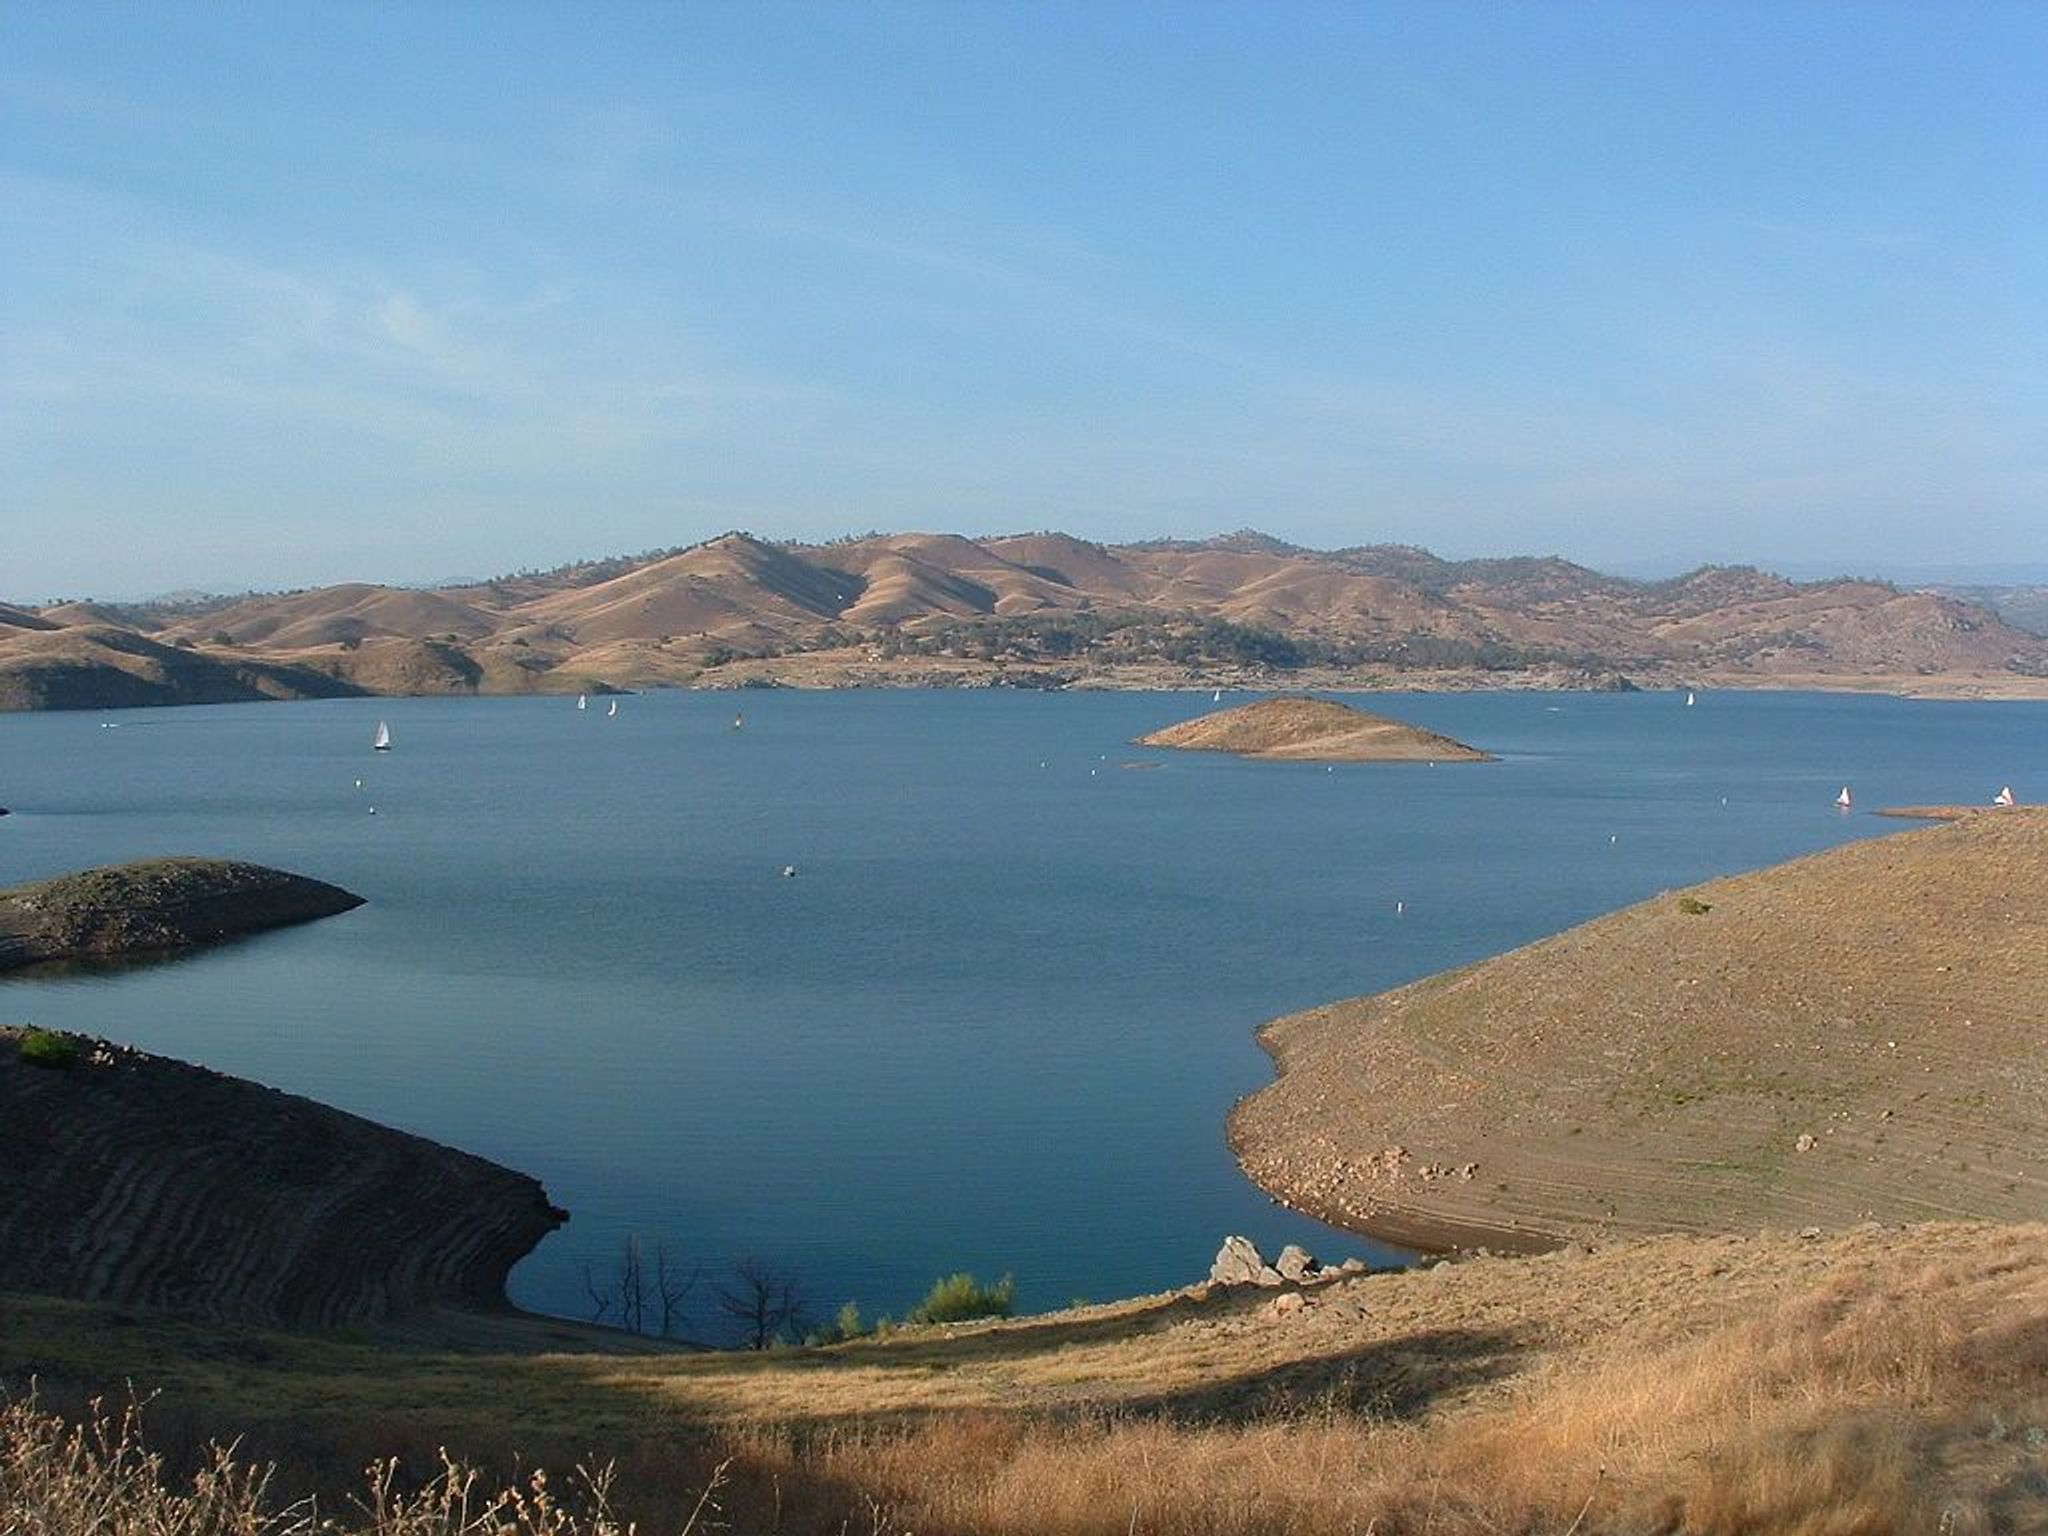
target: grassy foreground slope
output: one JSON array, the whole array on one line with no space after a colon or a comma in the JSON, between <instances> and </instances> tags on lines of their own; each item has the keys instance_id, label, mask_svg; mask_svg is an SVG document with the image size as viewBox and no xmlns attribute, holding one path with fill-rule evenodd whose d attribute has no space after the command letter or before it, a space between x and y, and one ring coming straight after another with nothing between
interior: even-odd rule
<instances>
[{"instance_id":1,"label":"grassy foreground slope","mask_svg":"<svg viewBox=\"0 0 2048 1536\"><path fill-rule=\"evenodd\" d=\"M2048 810L2014 809L1878 839L1657 898L1500 957L1389 992L1280 1019L1261 1033L1281 1075L1233 1112L1231 1136L1246 1170L1270 1192L1330 1220L1410 1242L1541 1246L1564 1237L1971 1217L2030 1221L2048 1215L2048 862Z\"/></svg>"},{"instance_id":2,"label":"grassy foreground slope","mask_svg":"<svg viewBox=\"0 0 2048 1536\"><path fill-rule=\"evenodd\" d=\"M752 1533L1002 1533L1006 1536L1381 1532L1959 1533L2021 1532L2048 1527L2048 1226L1858 1229L1828 1237L1665 1237L1532 1259L1495 1258L1339 1282L1277 1305L1271 1292L1164 1297L995 1325L916 1331L824 1350L690 1356L539 1319L460 1319L375 1341L248 1332L30 1298L0 1298L0 1377L40 1375L47 1402L132 1381L162 1388L148 1412L173 1451L246 1431L240 1455L287 1457L277 1493L357 1487L366 1460L393 1453L424 1475L442 1446L507 1478L545 1462L561 1474L579 1462L618 1462L617 1512L673 1532L725 1464L715 1528Z\"/></svg>"}]
</instances>

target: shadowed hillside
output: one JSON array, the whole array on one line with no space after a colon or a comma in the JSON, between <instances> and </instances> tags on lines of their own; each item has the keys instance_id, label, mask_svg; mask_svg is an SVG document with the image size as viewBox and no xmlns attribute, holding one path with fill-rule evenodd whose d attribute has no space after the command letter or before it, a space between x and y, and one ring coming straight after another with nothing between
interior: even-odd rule
<instances>
[{"instance_id":1,"label":"shadowed hillside","mask_svg":"<svg viewBox=\"0 0 2048 1536\"><path fill-rule=\"evenodd\" d=\"M385 1319L443 1305L502 1306L504 1276L564 1215L549 1205L538 1183L487 1162L258 1085L109 1043L0 1031L0 1289L30 1290L246 1322L325 1326Z\"/></svg>"}]
</instances>

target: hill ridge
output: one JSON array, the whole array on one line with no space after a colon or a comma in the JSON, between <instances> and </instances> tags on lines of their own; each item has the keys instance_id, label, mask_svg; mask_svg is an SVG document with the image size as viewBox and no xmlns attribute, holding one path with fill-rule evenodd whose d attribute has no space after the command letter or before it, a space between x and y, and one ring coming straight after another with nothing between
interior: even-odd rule
<instances>
[{"instance_id":1,"label":"hill ridge","mask_svg":"<svg viewBox=\"0 0 2048 1536\"><path fill-rule=\"evenodd\" d=\"M817 685L1019 681L1197 687L1210 680L1297 678L1317 686L1371 687L1423 678L1438 686L1610 686L1618 673L1643 686L1836 686L2048 696L2048 641L1952 595L1851 578L1801 584L1748 565L1707 566L1658 582L1610 576L1552 554L1447 560L1412 545L1362 544L1318 552L1247 528L1217 537L1104 544L1049 530L978 537L912 530L809 544L731 530L693 544L440 589L356 582L194 603L0 608L0 708L63 708L363 693L520 692L764 681Z\"/></svg>"}]
</instances>

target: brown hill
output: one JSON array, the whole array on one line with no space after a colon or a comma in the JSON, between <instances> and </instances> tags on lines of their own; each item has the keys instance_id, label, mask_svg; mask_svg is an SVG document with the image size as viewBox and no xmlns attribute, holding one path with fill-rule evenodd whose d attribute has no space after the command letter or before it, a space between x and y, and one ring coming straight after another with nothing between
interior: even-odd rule
<instances>
[{"instance_id":1,"label":"brown hill","mask_svg":"<svg viewBox=\"0 0 2048 1536\"><path fill-rule=\"evenodd\" d=\"M357 585L149 609L67 604L45 616L0 609L0 707L26 708L300 695L309 671L370 691L519 691L696 680L708 669L788 658L780 676L807 684L976 674L989 681L1035 666L1053 683L1100 678L1155 686L1295 674L1325 685L1380 686L1401 675L1452 684L1560 683L1623 673L1648 682L1727 686L1855 686L1943 692L2048 693L2048 641L1952 597L1851 580L1799 584L1745 567L1706 568L1670 582L1626 582L1550 556L1450 562L1408 546L1362 546L1324 554L1246 531L1219 539L1104 546L1052 532L976 540L948 534L881 534L816 546L776 544L733 532L696 546L430 592ZM144 664L99 654L94 670L36 646L38 626L79 650L109 646L109 615L205 654L234 674L202 676L192 665L139 686ZM381 641L442 648L356 657Z\"/></svg>"},{"instance_id":2,"label":"brown hill","mask_svg":"<svg viewBox=\"0 0 2048 1536\"><path fill-rule=\"evenodd\" d=\"M2048 1211L2048 916L2031 896L2048 876L2048 812L2018 809L1886 837L1658 898L1493 960L1390 992L1278 1020L1261 1032L1281 1075L1234 1110L1230 1134L1246 1171L1289 1204L1402 1242L1539 1246L1581 1236L1960 1217L2030 1220Z\"/></svg>"},{"instance_id":3,"label":"brown hill","mask_svg":"<svg viewBox=\"0 0 2048 1536\"><path fill-rule=\"evenodd\" d=\"M1188 750L1215 751L1268 760L1339 762L1398 761L1491 761L1490 755L1445 736L1333 700L1289 697L1258 701L1217 711L1137 738L1137 745Z\"/></svg>"},{"instance_id":4,"label":"brown hill","mask_svg":"<svg viewBox=\"0 0 2048 1536\"><path fill-rule=\"evenodd\" d=\"M110 708L347 696L363 691L302 662L184 648L163 643L135 631L99 625L78 625L13 635L0 629L0 709Z\"/></svg>"},{"instance_id":5,"label":"brown hill","mask_svg":"<svg viewBox=\"0 0 2048 1536\"><path fill-rule=\"evenodd\" d=\"M501 1306L507 1270L563 1218L534 1181L476 1158L265 1087L103 1042L56 1037L77 1052L69 1061L47 1043L34 1061L22 1049L22 1031L0 1031L0 1290L27 1290L256 1323L325 1326L372 1321L445 1305Z\"/></svg>"},{"instance_id":6,"label":"brown hill","mask_svg":"<svg viewBox=\"0 0 2048 1536\"><path fill-rule=\"evenodd\" d=\"M192 946L341 913L362 905L362 898L324 882L251 863L193 858L166 858L89 870L0 891L0 972L46 961L116 957Z\"/></svg>"},{"instance_id":7,"label":"brown hill","mask_svg":"<svg viewBox=\"0 0 2048 1536\"><path fill-rule=\"evenodd\" d=\"M170 639L182 634L223 644L286 651L332 646L377 636L454 641L477 639L494 633L501 625L500 617L438 593L359 584L344 584L275 597L254 597L165 630Z\"/></svg>"}]
</instances>

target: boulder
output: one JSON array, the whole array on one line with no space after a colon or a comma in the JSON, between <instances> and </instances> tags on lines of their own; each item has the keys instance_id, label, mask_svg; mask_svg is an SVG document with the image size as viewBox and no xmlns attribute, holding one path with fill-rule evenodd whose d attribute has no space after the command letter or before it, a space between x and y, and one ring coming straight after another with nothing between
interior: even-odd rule
<instances>
[{"instance_id":1,"label":"boulder","mask_svg":"<svg viewBox=\"0 0 2048 1536\"><path fill-rule=\"evenodd\" d=\"M1322 1267L1304 1248L1290 1243L1278 1254L1273 1266L1284 1280L1299 1283L1312 1280Z\"/></svg>"},{"instance_id":2,"label":"boulder","mask_svg":"<svg viewBox=\"0 0 2048 1536\"><path fill-rule=\"evenodd\" d=\"M1256 1246L1249 1238L1233 1235L1226 1238L1213 1263L1210 1274L1210 1283L1226 1285L1262 1284L1261 1273L1272 1273Z\"/></svg>"}]
</instances>

